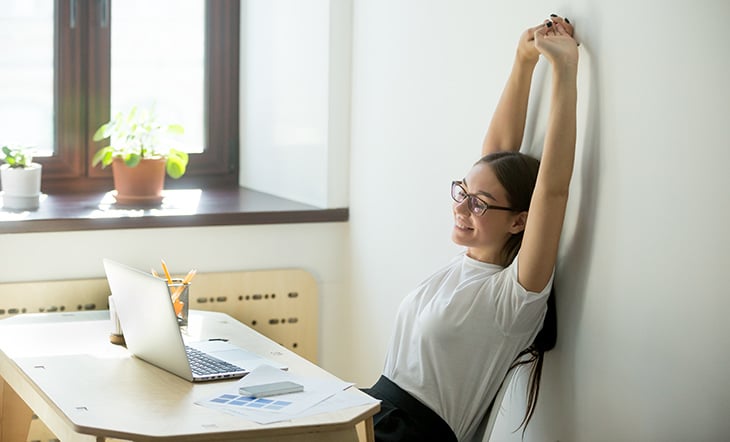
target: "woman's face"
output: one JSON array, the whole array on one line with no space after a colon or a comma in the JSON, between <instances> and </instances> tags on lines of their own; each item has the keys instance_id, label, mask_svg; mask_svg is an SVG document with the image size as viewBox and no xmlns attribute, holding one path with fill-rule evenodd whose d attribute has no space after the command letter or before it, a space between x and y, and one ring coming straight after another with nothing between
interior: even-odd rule
<instances>
[{"instance_id":1,"label":"woman's face","mask_svg":"<svg viewBox=\"0 0 730 442\"><path fill-rule=\"evenodd\" d=\"M468 247L467 255L480 261L501 264L501 252L505 244L512 234L524 229L525 216L518 212L499 210L488 210L481 216L475 214L468 208L468 198L460 203L453 203L454 225L451 238L456 244ZM474 166L463 180L463 186L470 195L474 195L491 206L510 207L506 191L497 178L492 169L487 163L480 162Z\"/></svg>"}]
</instances>

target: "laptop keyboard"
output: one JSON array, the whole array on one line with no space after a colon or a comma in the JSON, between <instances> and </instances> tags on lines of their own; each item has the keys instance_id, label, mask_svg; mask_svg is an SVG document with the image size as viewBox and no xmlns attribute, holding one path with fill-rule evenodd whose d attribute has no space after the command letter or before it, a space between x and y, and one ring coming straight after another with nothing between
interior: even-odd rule
<instances>
[{"instance_id":1,"label":"laptop keyboard","mask_svg":"<svg viewBox=\"0 0 730 442\"><path fill-rule=\"evenodd\" d=\"M242 368L214 357L196 349L186 346L186 351L192 372L196 375L208 375L221 373L240 372L244 370Z\"/></svg>"}]
</instances>

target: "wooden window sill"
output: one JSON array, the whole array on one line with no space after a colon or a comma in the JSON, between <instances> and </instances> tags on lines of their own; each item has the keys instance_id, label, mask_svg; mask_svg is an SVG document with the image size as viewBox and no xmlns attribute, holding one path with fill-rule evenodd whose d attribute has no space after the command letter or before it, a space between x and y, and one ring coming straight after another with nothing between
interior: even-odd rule
<instances>
[{"instance_id":1,"label":"wooden window sill","mask_svg":"<svg viewBox=\"0 0 730 442\"><path fill-rule=\"evenodd\" d=\"M53 232L116 229L151 228L277 224L323 222L343 222L349 219L349 208L323 209L240 187L228 187L217 189L184 189L166 190L162 206L150 208L117 207L110 192L74 194L43 194L39 210L18 212L0 209L0 234L7 233Z\"/></svg>"}]
</instances>

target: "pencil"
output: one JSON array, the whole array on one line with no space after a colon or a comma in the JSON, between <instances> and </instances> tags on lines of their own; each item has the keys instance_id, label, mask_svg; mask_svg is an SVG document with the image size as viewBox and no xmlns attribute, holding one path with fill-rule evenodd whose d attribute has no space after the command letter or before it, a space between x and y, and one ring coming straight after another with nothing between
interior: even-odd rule
<instances>
[{"instance_id":1,"label":"pencil","mask_svg":"<svg viewBox=\"0 0 730 442\"><path fill-rule=\"evenodd\" d=\"M182 285L178 287L175 291L172 296L172 302L176 302L187 284L189 284L195 275L196 275L197 271L196 269L191 269L188 273L182 282Z\"/></svg>"},{"instance_id":2,"label":"pencil","mask_svg":"<svg viewBox=\"0 0 730 442\"><path fill-rule=\"evenodd\" d=\"M167 266L164 260L165 259L161 259L161 264L167 280L168 282L168 284L172 284L173 282Z\"/></svg>"},{"instance_id":3,"label":"pencil","mask_svg":"<svg viewBox=\"0 0 730 442\"><path fill-rule=\"evenodd\" d=\"M197 270L195 269L191 269L186 276L183 281L183 284L188 284L193 278L197 272Z\"/></svg>"}]
</instances>

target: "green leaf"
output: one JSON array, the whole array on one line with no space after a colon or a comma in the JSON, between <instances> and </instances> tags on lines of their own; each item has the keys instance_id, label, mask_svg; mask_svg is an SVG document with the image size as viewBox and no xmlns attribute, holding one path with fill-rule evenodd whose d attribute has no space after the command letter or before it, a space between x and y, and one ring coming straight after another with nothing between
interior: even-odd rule
<instances>
[{"instance_id":1,"label":"green leaf","mask_svg":"<svg viewBox=\"0 0 730 442\"><path fill-rule=\"evenodd\" d=\"M185 164L187 164L189 160L189 155L185 152L174 148L170 148L168 152L168 157L174 157L178 159Z\"/></svg>"},{"instance_id":2,"label":"green leaf","mask_svg":"<svg viewBox=\"0 0 730 442\"><path fill-rule=\"evenodd\" d=\"M2 149L4 156L3 160L12 168L23 168L31 165L33 157L32 152L29 147L15 146L3 146Z\"/></svg>"},{"instance_id":3,"label":"green leaf","mask_svg":"<svg viewBox=\"0 0 730 442\"><path fill-rule=\"evenodd\" d=\"M92 167L97 166L102 161L102 168L106 167L109 164L104 160L106 156L111 156L112 152L110 146L106 146L96 152L92 159Z\"/></svg>"},{"instance_id":4,"label":"green leaf","mask_svg":"<svg viewBox=\"0 0 730 442\"><path fill-rule=\"evenodd\" d=\"M112 164L114 157L114 152L111 148L104 156L103 160L102 161L103 167L106 167Z\"/></svg>"},{"instance_id":5,"label":"green leaf","mask_svg":"<svg viewBox=\"0 0 730 442\"><path fill-rule=\"evenodd\" d=\"M125 164L129 167L136 167L139 163L140 162L142 157L139 154L133 153L125 156L124 160Z\"/></svg>"},{"instance_id":6,"label":"green leaf","mask_svg":"<svg viewBox=\"0 0 730 442\"><path fill-rule=\"evenodd\" d=\"M128 115L127 118L127 122L131 122L134 120L137 110L137 106L133 106L130 110Z\"/></svg>"},{"instance_id":7,"label":"green leaf","mask_svg":"<svg viewBox=\"0 0 730 442\"><path fill-rule=\"evenodd\" d=\"M99 141L103 139L108 138L109 136L106 132L110 125L110 122L104 124L97 129L93 136L93 141Z\"/></svg>"},{"instance_id":8,"label":"green leaf","mask_svg":"<svg viewBox=\"0 0 730 442\"><path fill-rule=\"evenodd\" d=\"M178 124L172 124L167 126L167 129L168 133L176 135L180 135L184 134L184 127Z\"/></svg>"},{"instance_id":9,"label":"green leaf","mask_svg":"<svg viewBox=\"0 0 730 442\"><path fill-rule=\"evenodd\" d=\"M184 175L186 171L186 162L183 162L179 157L175 156L171 156L167 158L166 167L166 171L169 176L174 179L178 179Z\"/></svg>"}]
</instances>

